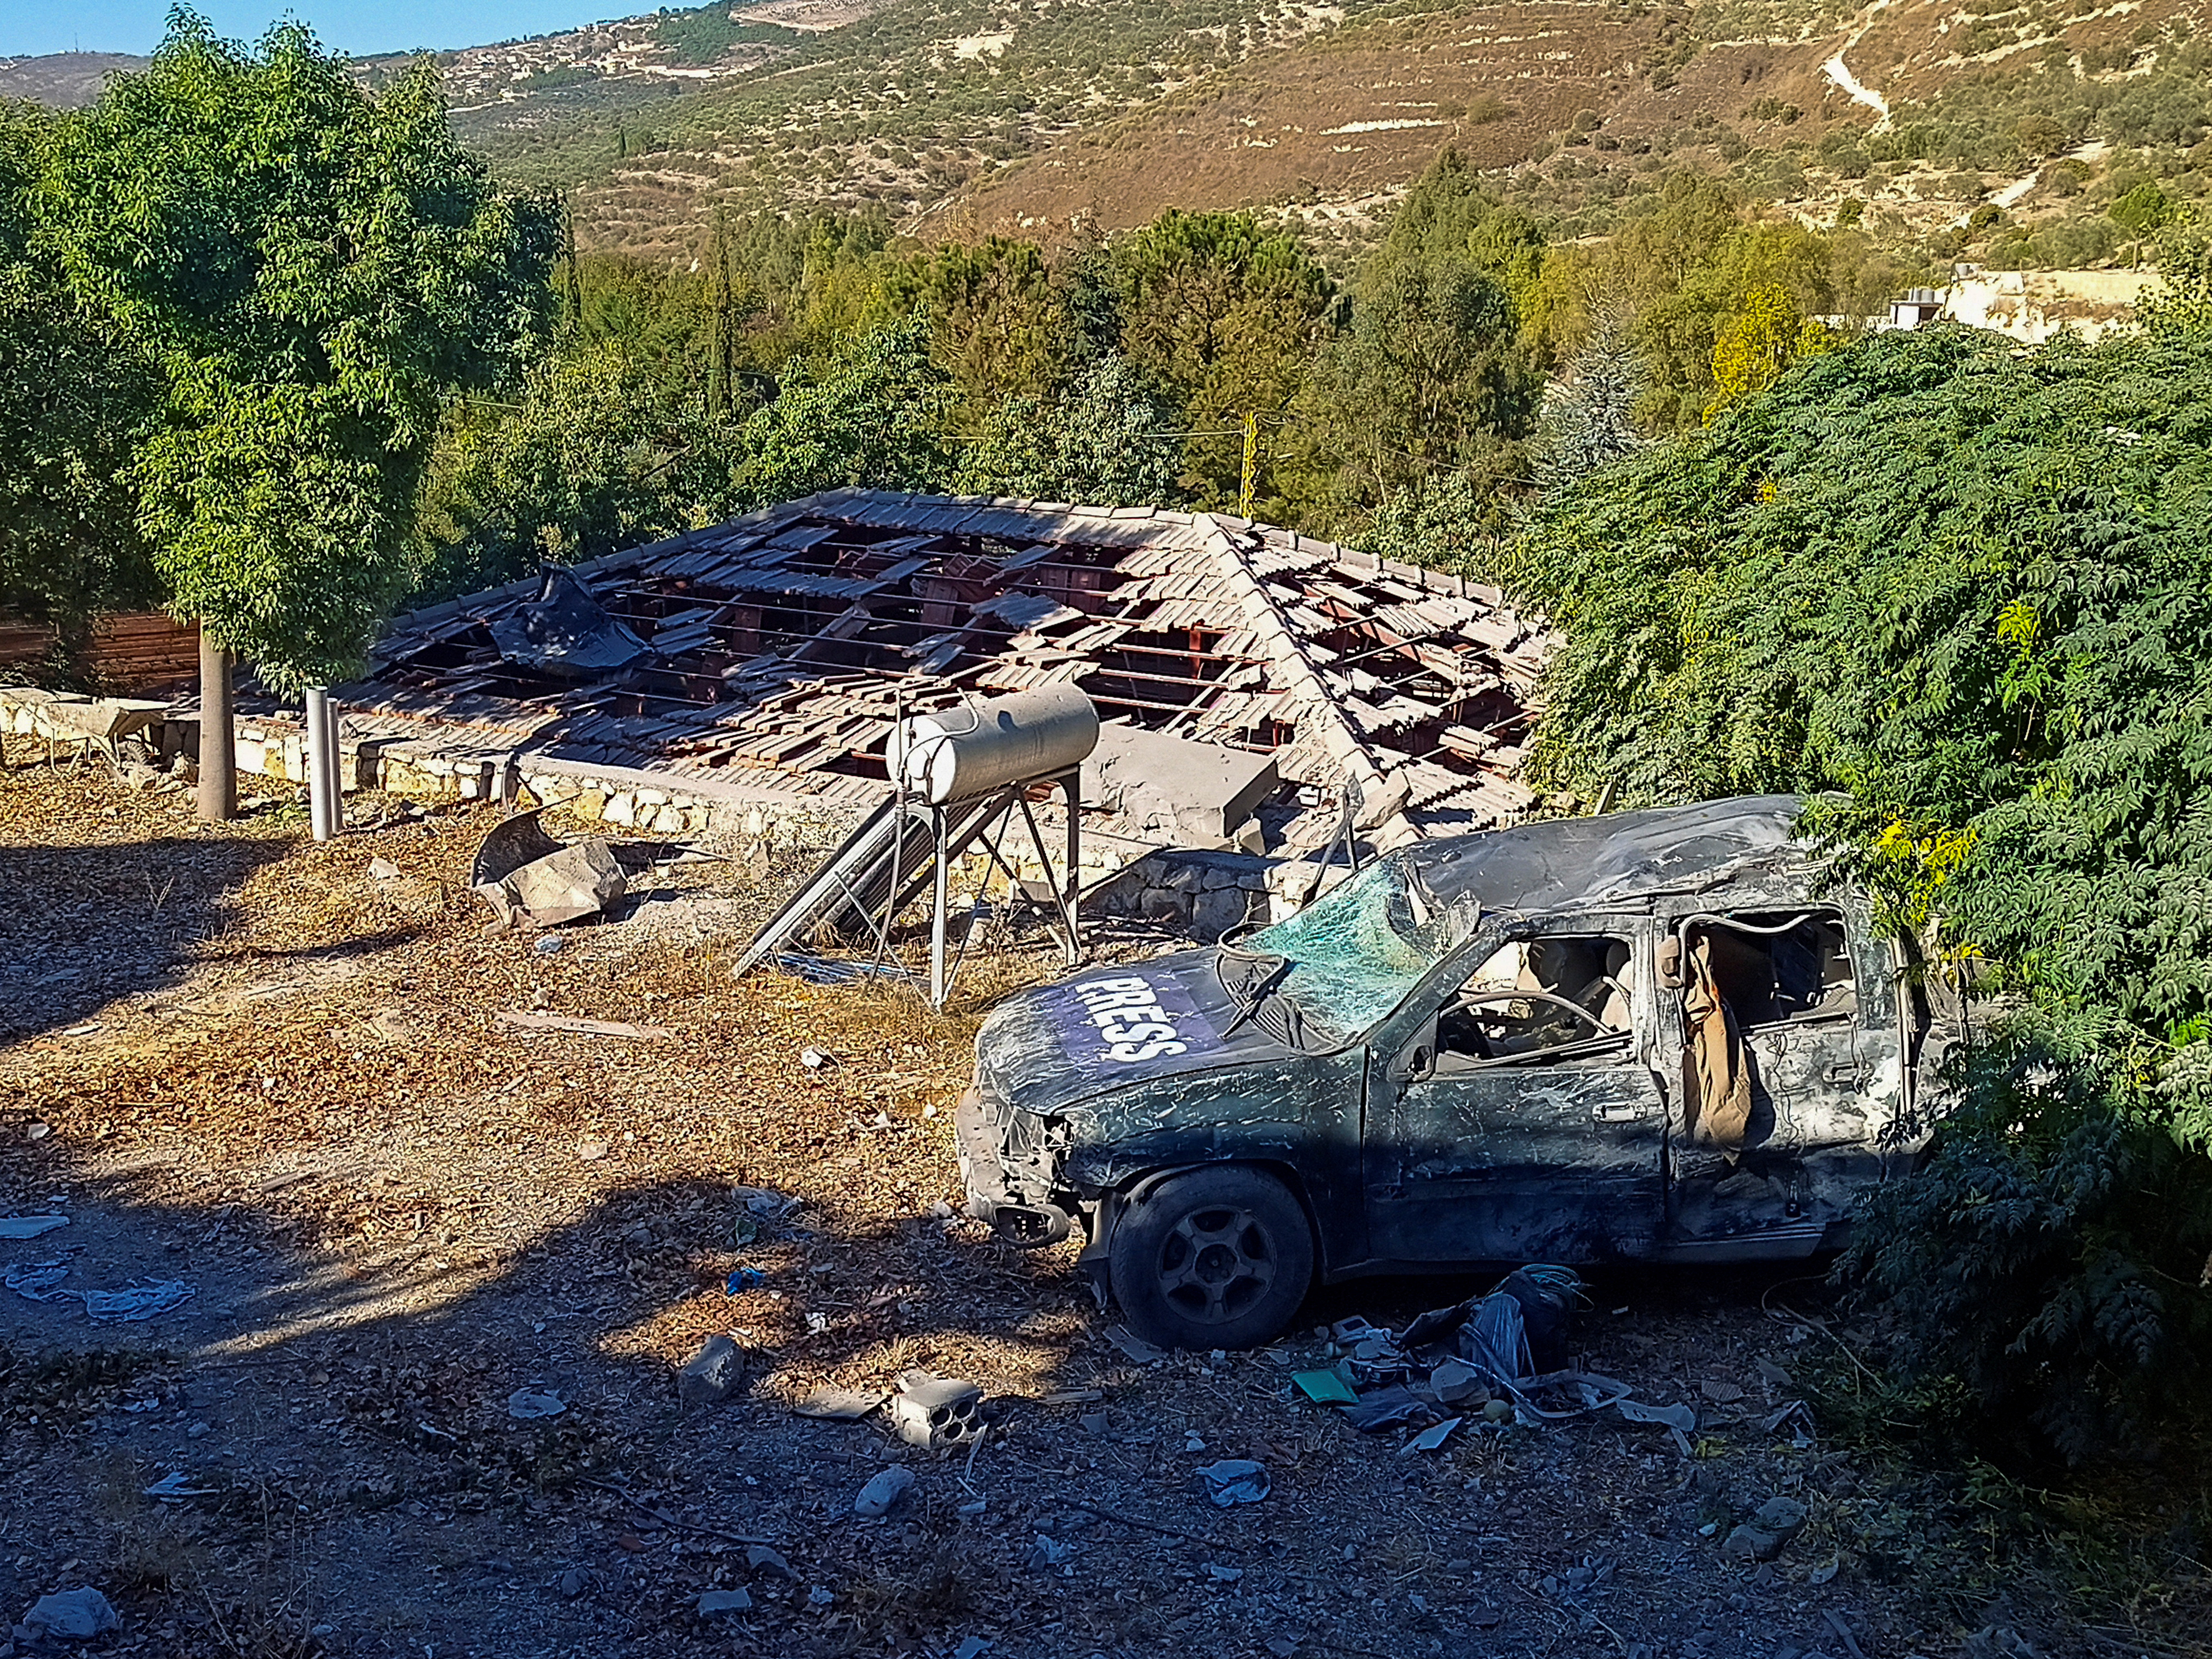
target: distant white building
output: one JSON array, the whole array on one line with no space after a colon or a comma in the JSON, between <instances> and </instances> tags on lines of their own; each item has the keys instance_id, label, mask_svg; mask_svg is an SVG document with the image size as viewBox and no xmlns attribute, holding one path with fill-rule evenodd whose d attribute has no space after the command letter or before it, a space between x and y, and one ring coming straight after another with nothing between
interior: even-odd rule
<instances>
[{"instance_id":1,"label":"distant white building","mask_svg":"<svg viewBox=\"0 0 2212 1659\"><path fill-rule=\"evenodd\" d=\"M1885 313L1870 317L1824 316L1815 319L1838 330L1882 332L1914 329L1938 320L1953 321L1996 332L2027 344L2039 344L2068 328L2091 342L2107 333L2134 328L2133 306L2159 280L2156 270L1986 271L1976 265L1959 265L1952 283L1942 289L1917 288L1891 301Z\"/></svg>"}]
</instances>

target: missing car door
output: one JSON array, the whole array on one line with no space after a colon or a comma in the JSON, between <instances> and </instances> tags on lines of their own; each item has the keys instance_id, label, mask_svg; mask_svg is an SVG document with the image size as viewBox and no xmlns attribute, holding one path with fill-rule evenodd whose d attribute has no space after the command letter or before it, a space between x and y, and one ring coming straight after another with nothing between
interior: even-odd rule
<instances>
[{"instance_id":1,"label":"missing car door","mask_svg":"<svg viewBox=\"0 0 2212 1659\"><path fill-rule=\"evenodd\" d=\"M1380 1252L1406 1261L1499 1260L1533 1255L1587 1260L1632 1252L1657 1228L1663 1203L1662 1159L1666 1112L1654 1075L1642 1061L1642 999L1637 986L1640 923L1613 930L1559 930L1486 943L1402 1044L1384 1073L1388 1096L1369 1116L1370 1228Z\"/></svg>"}]
</instances>

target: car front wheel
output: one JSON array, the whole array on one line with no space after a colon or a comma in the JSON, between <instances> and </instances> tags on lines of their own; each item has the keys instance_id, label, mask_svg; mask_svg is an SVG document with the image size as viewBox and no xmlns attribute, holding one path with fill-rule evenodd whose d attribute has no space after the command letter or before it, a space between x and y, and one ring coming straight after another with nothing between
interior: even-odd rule
<instances>
[{"instance_id":1,"label":"car front wheel","mask_svg":"<svg viewBox=\"0 0 2212 1659\"><path fill-rule=\"evenodd\" d=\"M1123 1212L1115 1229L1108 1255L1111 1288L1130 1328L1137 1335L1164 1346L1200 1349L1248 1347L1270 1340L1287 1326L1310 1288L1315 1263L1312 1236L1304 1211L1284 1183L1258 1170L1223 1165L1171 1176Z\"/></svg>"}]
</instances>

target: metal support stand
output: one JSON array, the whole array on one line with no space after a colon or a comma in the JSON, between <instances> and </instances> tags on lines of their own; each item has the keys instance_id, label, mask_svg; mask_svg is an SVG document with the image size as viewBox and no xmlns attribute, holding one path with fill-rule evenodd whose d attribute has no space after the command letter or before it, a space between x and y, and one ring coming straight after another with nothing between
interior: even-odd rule
<instances>
[{"instance_id":1,"label":"metal support stand","mask_svg":"<svg viewBox=\"0 0 2212 1659\"><path fill-rule=\"evenodd\" d=\"M950 877L949 828L943 805L930 808L933 851L931 955L931 999L933 1006L942 1009L947 994L946 963Z\"/></svg>"},{"instance_id":2,"label":"metal support stand","mask_svg":"<svg viewBox=\"0 0 2212 1659\"><path fill-rule=\"evenodd\" d=\"M933 1006L943 1008L967 943L964 937L958 954L947 964L951 860L958 850L953 845L953 820L957 814L970 825L966 840L969 845L996 827L1000 832L986 843L991 862L1006 874L1011 893L1021 894L1024 885L998 849L1006 821L1017 810L1023 818L1060 920L1066 963L1071 969L1081 962L1079 907L1080 839L1080 767L1059 775L1009 787L1000 793L987 819L979 824L973 817L974 801L938 804L928 806L933 853L932 871L931 999ZM1068 815L1065 871L1055 873L1042 830L1030 807L1027 792L1035 781L1047 783L1061 790Z\"/></svg>"}]
</instances>

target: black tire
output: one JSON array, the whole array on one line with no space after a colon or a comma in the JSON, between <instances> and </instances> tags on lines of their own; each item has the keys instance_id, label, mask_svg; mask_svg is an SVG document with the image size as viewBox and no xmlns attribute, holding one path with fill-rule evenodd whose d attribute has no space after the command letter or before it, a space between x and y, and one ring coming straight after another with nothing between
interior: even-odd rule
<instances>
[{"instance_id":1,"label":"black tire","mask_svg":"<svg viewBox=\"0 0 2212 1659\"><path fill-rule=\"evenodd\" d=\"M1121 1212L1109 1248L1110 1287L1133 1333L1161 1346L1200 1350L1247 1348L1273 1339L1288 1325L1306 1295L1313 1277L1314 1244L1308 1220L1299 1203L1279 1180L1249 1167L1226 1165L1173 1176Z\"/></svg>"}]
</instances>

